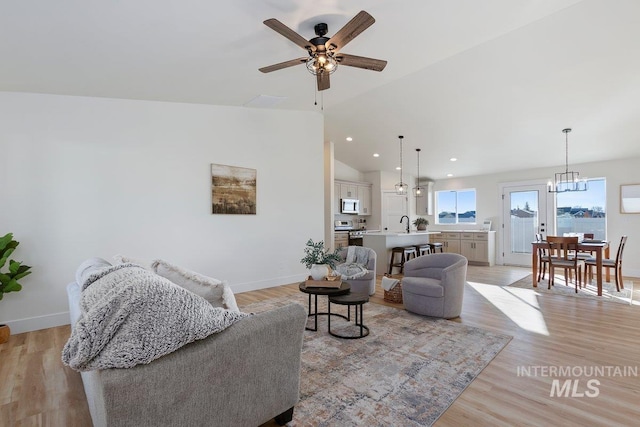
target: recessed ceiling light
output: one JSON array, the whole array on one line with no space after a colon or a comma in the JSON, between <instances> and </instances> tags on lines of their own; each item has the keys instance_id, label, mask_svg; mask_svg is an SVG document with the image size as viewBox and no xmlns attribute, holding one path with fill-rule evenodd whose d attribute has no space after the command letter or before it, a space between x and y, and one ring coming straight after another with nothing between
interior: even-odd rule
<instances>
[{"instance_id":1,"label":"recessed ceiling light","mask_svg":"<svg viewBox=\"0 0 640 427\"><path fill-rule=\"evenodd\" d=\"M373 156L374 157L378 157L381 156L377 153L374 153Z\"/></svg>"},{"instance_id":2,"label":"recessed ceiling light","mask_svg":"<svg viewBox=\"0 0 640 427\"><path fill-rule=\"evenodd\" d=\"M447 177L453 177L453 174L449 173L448 175L447 173Z\"/></svg>"},{"instance_id":3,"label":"recessed ceiling light","mask_svg":"<svg viewBox=\"0 0 640 427\"><path fill-rule=\"evenodd\" d=\"M457 161L457 158L453 157L449 159L451 160L450 161L454 162Z\"/></svg>"},{"instance_id":4,"label":"recessed ceiling light","mask_svg":"<svg viewBox=\"0 0 640 427\"><path fill-rule=\"evenodd\" d=\"M353 138L351 137L348 137L347 136L346 141L350 142L353 141Z\"/></svg>"},{"instance_id":5,"label":"recessed ceiling light","mask_svg":"<svg viewBox=\"0 0 640 427\"><path fill-rule=\"evenodd\" d=\"M398 170L401 170L401 167L397 167L394 169Z\"/></svg>"}]
</instances>

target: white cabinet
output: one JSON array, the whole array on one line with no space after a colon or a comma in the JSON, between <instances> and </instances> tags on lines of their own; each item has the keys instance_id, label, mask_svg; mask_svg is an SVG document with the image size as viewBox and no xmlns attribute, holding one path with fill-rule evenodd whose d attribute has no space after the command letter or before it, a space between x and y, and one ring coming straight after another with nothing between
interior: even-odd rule
<instances>
[{"instance_id":1,"label":"white cabinet","mask_svg":"<svg viewBox=\"0 0 640 427\"><path fill-rule=\"evenodd\" d=\"M354 183L340 183L341 189L340 193L340 197L343 199L356 199L357 197L357 185Z\"/></svg>"},{"instance_id":2,"label":"white cabinet","mask_svg":"<svg viewBox=\"0 0 640 427\"><path fill-rule=\"evenodd\" d=\"M479 231L477 232L443 232L439 235L432 235L432 242L442 242L444 247L444 252L449 252L458 253L466 257L470 263L480 265L486 265L491 266L495 265L495 231L491 231L485 232Z\"/></svg>"},{"instance_id":3,"label":"white cabinet","mask_svg":"<svg viewBox=\"0 0 640 427\"><path fill-rule=\"evenodd\" d=\"M418 216L431 215L433 214L433 182L429 181L430 182L421 182L420 185L425 189L424 194L420 197L415 197L416 207L416 213Z\"/></svg>"},{"instance_id":4,"label":"white cabinet","mask_svg":"<svg viewBox=\"0 0 640 427\"><path fill-rule=\"evenodd\" d=\"M337 183L334 183L334 193L333 210L334 214L340 214L341 212L341 206L340 202L341 196L341 184Z\"/></svg>"},{"instance_id":5,"label":"white cabinet","mask_svg":"<svg viewBox=\"0 0 640 427\"><path fill-rule=\"evenodd\" d=\"M372 207L372 185L357 185L357 197L360 202L360 206L359 215L371 215Z\"/></svg>"},{"instance_id":6,"label":"white cabinet","mask_svg":"<svg viewBox=\"0 0 640 427\"><path fill-rule=\"evenodd\" d=\"M340 199L356 199L360 201L359 214L367 216L372 214L372 185L368 183L362 182L340 181L336 180L334 183L334 214L340 214Z\"/></svg>"}]
</instances>

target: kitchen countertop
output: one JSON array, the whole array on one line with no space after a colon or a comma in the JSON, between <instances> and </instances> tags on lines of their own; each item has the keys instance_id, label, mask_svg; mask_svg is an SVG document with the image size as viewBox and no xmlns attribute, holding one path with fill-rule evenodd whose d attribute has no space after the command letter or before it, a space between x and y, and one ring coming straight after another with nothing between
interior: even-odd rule
<instances>
[{"instance_id":1,"label":"kitchen countertop","mask_svg":"<svg viewBox=\"0 0 640 427\"><path fill-rule=\"evenodd\" d=\"M405 236L424 235L439 234L442 232L438 231L411 231L410 233L402 232L371 232L366 233L366 235L371 236Z\"/></svg>"},{"instance_id":2,"label":"kitchen countertop","mask_svg":"<svg viewBox=\"0 0 640 427\"><path fill-rule=\"evenodd\" d=\"M463 233L461 232L467 233L471 232L480 233L486 233L492 230L473 229L463 230L456 229L454 230L436 230L440 232L459 233Z\"/></svg>"}]
</instances>

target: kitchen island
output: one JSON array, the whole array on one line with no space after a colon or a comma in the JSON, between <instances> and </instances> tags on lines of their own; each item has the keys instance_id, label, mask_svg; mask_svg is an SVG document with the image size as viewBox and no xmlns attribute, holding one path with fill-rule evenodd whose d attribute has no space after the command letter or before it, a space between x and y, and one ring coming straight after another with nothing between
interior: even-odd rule
<instances>
[{"instance_id":1,"label":"kitchen island","mask_svg":"<svg viewBox=\"0 0 640 427\"><path fill-rule=\"evenodd\" d=\"M438 231L413 231L409 233L387 232L368 232L363 235L363 246L370 248L375 251L377 256L376 269L376 274L381 275L387 272L390 263L391 249L395 247L415 246L429 243L430 239L430 235L441 233Z\"/></svg>"}]
</instances>

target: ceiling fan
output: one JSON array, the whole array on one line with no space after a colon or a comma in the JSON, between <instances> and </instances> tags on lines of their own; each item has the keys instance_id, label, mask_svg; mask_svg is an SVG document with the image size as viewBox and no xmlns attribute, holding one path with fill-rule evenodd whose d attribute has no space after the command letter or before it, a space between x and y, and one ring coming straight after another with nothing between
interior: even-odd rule
<instances>
[{"instance_id":1,"label":"ceiling fan","mask_svg":"<svg viewBox=\"0 0 640 427\"><path fill-rule=\"evenodd\" d=\"M308 52L308 57L302 57L258 69L263 73L267 73L304 63L311 74L316 75L318 92L329 89L330 85L329 75L337 69L337 64L376 71L381 71L386 67L387 61L364 57L339 53L343 47L375 22L374 18L365 11L361 11L344 26L331 38L325 36L328 30L327 23L320 23L314 26L316 37L307 40L276 19L265 20L264 24L285 37Z\"/></svg>"}]
</instances>

